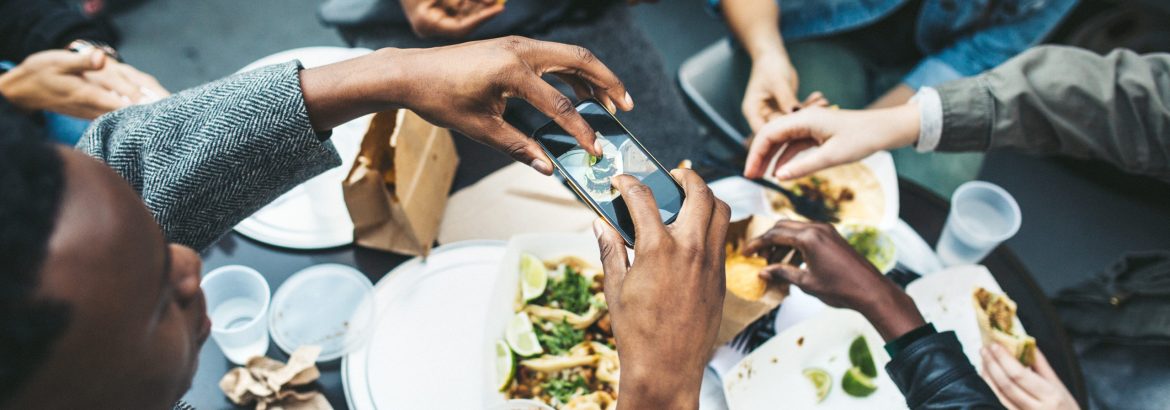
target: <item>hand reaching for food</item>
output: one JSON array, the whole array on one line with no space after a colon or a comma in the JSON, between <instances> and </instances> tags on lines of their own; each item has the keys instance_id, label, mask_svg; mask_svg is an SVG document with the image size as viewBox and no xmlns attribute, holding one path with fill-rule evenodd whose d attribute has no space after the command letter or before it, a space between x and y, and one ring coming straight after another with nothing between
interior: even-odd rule
<instances>
[{"instance_id":1,"label":"hand reaching for food","mask_svg":"<svg viewBox=\"0 0 1170 410\"><path fill-rule=\"evenodd\" d=\"M744 175L749 178L763 177L772 159L779 154L776 164L775 176L782 180L798 178L826 168L860 160L877 151L912 145L917 140L919 132L919 114L917 103L913 102L898 107L869 110L835 110L818 107L810 107L791 114L778 117L764 125L754 136L745 165ZM797 158L797 154L818 145L819 149Z\"/></svg>"},{"instance_id":2,"label":"hand reaching for food","mask_svg":"<svg viewBox=\"0 0 1170 410\"><path fill-rule=\"evenodd\" d=\"M401 6L415 34L421 38L436 38L457 39L464 38L484 23L503 12L505 7L505 2L498 0L401 0Z\"/></svg>"},{"instance_id":3,"label":"hand reaching for food","mask_svg":"<svg viewBox=\"0 0 1170 410\"><path fill-rule=\"evenodd\" d=\"M1035 353L1035 361L1031 367L1026 367L999 345L993 345L981 349L983 368L982 375L1005 406L1013 410L1075 410L1080 408L1069 391L1058 377L1045 357L1038 349Z\"/></svg>"},{"instance_id":4,"label":"hand reaching for food","mask_svg":"<svg viewBox=\"0 0 1170 410\"><path fill-rule=\"evenodd\" d=\"M769 231L748 243L743 252L749 254L760 254L764 256L775 251L786 252L794 247L800 253L807 267L802 268L783 263L771 264L759 273L764 279L787 281L831 306L856 310L869 320L887 342L926 324L911 298L894 283L878 272L874 266L852 248L831 225L784 220L779 222Z\"/></svg>"},{"instance_id":5,"label":"hand reaching for food","mask_svg":"<svg viewBox=\"0 0 1170 410\"><path fill-rule=\"evenodd\" d=\"M663 408L681 409L697 407L702 374L713 347L720 324L725 291L724 272L724 245L731 209L716 197L694 171L677 169L670 173L685 187L686 199L676 220L669 226L663 225L650 188L627 174L613 178L632 216L637 238L635 245L636 260L630 265L624 241L618 232L599 220L593 225L598 238L605 275L605 293L621 364L620 396L618 403L620 409Z\"/></svg>"},{"instance_id":6,"label":"hand reaching for food","mask_svg":"<svg viewBox=\"0 0 1170 410\"><path fill-rule=\"evenodd\" d=\"M750 127L753 132L759 131L770 118L795 111L801 104L796 95L798 88L798 74L786 56L776 53L769 53L758 58L753 61L750 75L741 106L742 113L748 121Z\"/></svg>"},{"instance_id":7,"label":"hand reaching for food","mask_svg":"<svg viewBox=\"0 0 1170 410\"><path fill-rule=\"evenodd\" d=\"M99 85L116 93L121 97L133 104L142 104L157 101L171 94L151 75L144 73L129 65L108 58L106 63L101 69L84 72L83 76L88 82Z\"/></svg>"}]
</instances>

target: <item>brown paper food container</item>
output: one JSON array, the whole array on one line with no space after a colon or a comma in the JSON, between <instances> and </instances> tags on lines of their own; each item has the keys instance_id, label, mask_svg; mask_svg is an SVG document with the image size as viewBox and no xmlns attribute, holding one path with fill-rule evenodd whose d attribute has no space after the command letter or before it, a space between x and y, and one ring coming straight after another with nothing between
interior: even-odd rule
<instances>
[{"instance_id":1,"label":"brown paper food container","mask_svg":"<svg viewBox=\"0 0 1170 410\"><path fill-rule=\"evenodd\" d=\"M716 346L722 345L728 342L753 322L779 306L788 293L789 284L765 283L766 288L759 299L753 300L742 297L734 293L729 286L725 295L722 318L716 341ZM738 250L750 240L763 234L775 224L776 220L765 216L755 215L742 220L731 223L728 229L726 244L733 250Z\"/></svg>"},{"instance_id":2,"label":"brown paper food container","mask_svg":"<svg viewBox=\"0 0 1170 410\"><path fill-rule=\"evenodd\" d=\"M364 138L352 168L343 183L344 198L355 228L354 232L355 242L361 246L403 254L427 256L436 238L458 162L458 157L449 131L431 124L407 109L376 113Z\"/></svg>"}]
</instances>

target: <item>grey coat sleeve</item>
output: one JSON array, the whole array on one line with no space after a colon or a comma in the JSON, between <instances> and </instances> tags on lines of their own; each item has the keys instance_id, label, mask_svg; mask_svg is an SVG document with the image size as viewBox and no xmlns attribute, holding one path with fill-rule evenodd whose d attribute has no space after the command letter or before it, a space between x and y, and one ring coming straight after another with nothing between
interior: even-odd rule
<instances>
[{"instance_id":1,"label":"grey coat sleeve","mask_svg":"<svg viewBox=\"0 0 1170 410\"><path fill-rule=\"evenodd\" d=\"M1071 47L1045 46L1035 48L984 74L946 84L938 88L943 108L943 129L938 151L969 151L1005 147L1037 154L1048 154L1106 161L1128 172L1147 175L1170 182L1170 54L1139 55L1130 51L1118 50L1104 56Z\"/></svg>"},{"instance_id":2,"label":"grey coat sleeve","mask_svg":"<svg viewBox=\"0 0 1170 410\"><path fill-rule=\"evenodd\" d=\"M294 186L328 169L340 165L340 159L331 143L323 141L311 128L299 82L299 63L291 62L240 74L180 93L156 103L126 108L100 117L86 133L79 145L80 150L108 164L136 190L161 226L168 240L198 249L206 248L240 221Z\"/></svg>"}]
</instances>

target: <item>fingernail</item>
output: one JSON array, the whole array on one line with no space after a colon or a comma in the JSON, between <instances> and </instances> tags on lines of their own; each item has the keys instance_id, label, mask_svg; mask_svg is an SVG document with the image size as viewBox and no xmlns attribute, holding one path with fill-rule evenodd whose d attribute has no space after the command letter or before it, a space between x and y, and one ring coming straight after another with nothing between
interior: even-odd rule
<instances>
[{"instance_id":1,"label":"fingernail","mask_svg":"<svg viewBox=\"0 0 1170 410\"><path fill-rule=\"evenodd\" d=\"M602 235L604 227L601 219L595 219L592 225L593 230L595 237L599 239Z\"/></svg>"},{"instance_id":2,"label":"fingernail","mask_svg":"<svg viewBox=\"0 0 1170 410\"><path fill-rule=\"evenodd\" d=\"M785 180L790 179L792 175L791 170L785 167L783 167L776 171L775 175L778 179Z\"/></svg>"},{"instance_id":3,"label":"fingernail","mask_svg":"<svg viewBox=\"0 0 1170 410\"><path fill-rule=\"evenodd\" d=\"M545 161L541 159L534 159L530 164L530 166L543 174L547 175L552 173L552 169L550 165Z\"/></svg>"},{"instance_id":4,"label":"fingernail","mask_svg":"<svg viewBox=\"0 0 1170 410\"><path fill-rule=\"evenodd\" d=\"M603 147L602 142L599 140L595 140L593 147L598 157L600 157L604 156Z\"/></svg>"},{"instance_id":5,"label":"fingernail","mask_svg":"<svg viewBox=\"0 0 1170 410\"><path fill-rule=\"evenodd\" d=\"M617 109L616 108L616 107L612 101L607 99L605 102L605 105L607 109L611 114L615 114Z\"/></svg>"},{"instance_id":6,"label":"fingernail","mask_svg":"<svg viewBox=\"0 0 1170 410\"><path fill-rule=\"evenodd\" d=\"M634 103L632 99L632 98L628 92L626 92L624 96L624 100L625 104L632 109Z\"/></svg>"}]
</instances>

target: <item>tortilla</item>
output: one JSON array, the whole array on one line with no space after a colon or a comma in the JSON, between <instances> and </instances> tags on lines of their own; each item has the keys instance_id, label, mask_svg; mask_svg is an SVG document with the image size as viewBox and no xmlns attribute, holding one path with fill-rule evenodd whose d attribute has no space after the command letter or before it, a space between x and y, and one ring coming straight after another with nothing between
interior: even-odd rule
<instances>
[{"instance_id":1,"label":"tortilla","mask_svg":"<svg viewBox=\"0 0 1170 410\"><path fill-rule=\"evenodd\" d=\"M1017 304L1005 295L993 293L979 286L974 291L972 296L978 323L984 346L999 345L1007 350L1014 357L1018 358L1023 365L1030 367L1035 361L1036 340L1024 332L1016 314Z\"/></svg>"},{"instance_id":2,"label":"tortilla","mask_svg":"<svg viewBox=\"0 0 1170 410\"><path fill-rule=\"evenodd\" d=\"M879 225L885 212L885 203L884 193L876 175L869 167L858 161L823 170L808 176L789 181L780 182L781 186L790 189L799 185L808 183L812 178L818 178L827 183L826 196L838 197L842 191L847 190L849 199L841 199L838 204L837 216L840 224L857 224L874 226ZM768 195L774 209L779 213L793 219L807 220L795 213L786 197L779 193L769 191Z\"/></svg>"}]
</instances>

